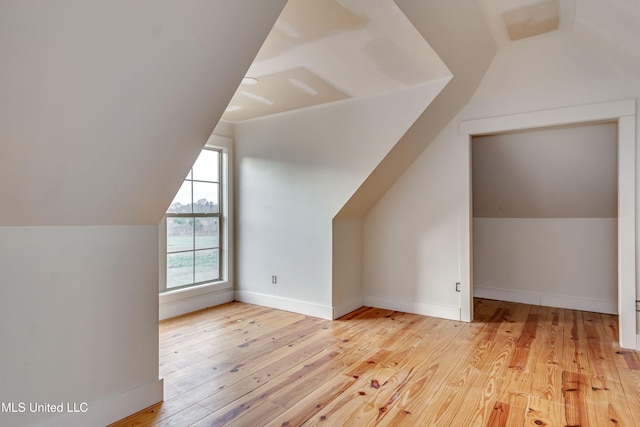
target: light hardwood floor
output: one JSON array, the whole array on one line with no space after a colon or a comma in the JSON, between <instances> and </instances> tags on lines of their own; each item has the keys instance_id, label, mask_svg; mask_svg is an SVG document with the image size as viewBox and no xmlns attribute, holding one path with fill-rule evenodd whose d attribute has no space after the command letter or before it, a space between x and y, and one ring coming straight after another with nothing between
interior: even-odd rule
<instances>
[{"instance_id":1,"label":"light hardwood floor","mask_svg":"<svg viewBox=\"0 0 640 427\"><path fill-rule=\"evenodd\" d=\"M165 401L113 425L119 426L357 426L633 426L640 427L640 360L638 352L618 348L617 316L486 300L475 300L475 322L465 323L372 308L362 308L334 322L242 303L230 303L160 323L160 373L165 385Z\"/></svg>"}]
</instances>

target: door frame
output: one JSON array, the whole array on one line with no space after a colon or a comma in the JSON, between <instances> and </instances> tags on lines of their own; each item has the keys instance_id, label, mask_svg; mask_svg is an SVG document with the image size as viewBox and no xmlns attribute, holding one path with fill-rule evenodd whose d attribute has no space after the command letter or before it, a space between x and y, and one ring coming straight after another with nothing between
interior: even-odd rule
<instances>
[{"instance_id":1,"label":"door frame","mask_svg":"<svg viewBox=\"0 0 640 427\"><path fill-rule=\"evenodd\" d=\"M619 342L621 347L635 349L640 348L636 334L636 313L635 309L636 291L636 157L636 99L625 100L524 113L463 121L460 124L460 139L466 152L465 183L462 199L463 212L469 213L460 220L460 269L461 291L460 300L461 320L470 322L473 318L472 223L473 219L472 200L471 160L471 144L473 136L561 125L608 121L616 121L618 126L618 301L619 327Z\"/></svg>"}]
</instances>

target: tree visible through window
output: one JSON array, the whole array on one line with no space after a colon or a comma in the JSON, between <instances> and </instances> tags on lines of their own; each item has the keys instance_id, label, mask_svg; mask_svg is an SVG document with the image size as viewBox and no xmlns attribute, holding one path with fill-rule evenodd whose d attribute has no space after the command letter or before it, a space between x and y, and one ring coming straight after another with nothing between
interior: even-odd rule
<instances>
[{"instance_id":1,"label":"tree visible through window","mask_svg":"<svg viewBox=\"0 0 640 427\"><path fill-rule=\"evenodd\" d=\"M220 280L221 276L220 263L221 240L220 236L221 206L221 150L205 148L200 154L166 213L166 236L167 240L166 271L166 288L170 289Z\"/></svg>"}]
</instances>

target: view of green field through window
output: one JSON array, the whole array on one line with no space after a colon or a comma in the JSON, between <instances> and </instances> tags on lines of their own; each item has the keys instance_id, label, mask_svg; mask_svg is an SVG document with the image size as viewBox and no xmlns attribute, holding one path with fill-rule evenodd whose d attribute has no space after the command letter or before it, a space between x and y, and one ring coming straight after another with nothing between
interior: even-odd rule
<instances>
[{"instance_id":1,"label":"view of green field through window","mask_svg":"<svg viewBox=\"0 0 640 427\"><path fill-rule=\"evenodd\" d=\"M170 289L220 280L220 190L221 153L217 150L204 148L186 178L167 211L166 218L167 253L166 263L167 267L167 276L166 288Z\"/></svg>"}]
</instances>

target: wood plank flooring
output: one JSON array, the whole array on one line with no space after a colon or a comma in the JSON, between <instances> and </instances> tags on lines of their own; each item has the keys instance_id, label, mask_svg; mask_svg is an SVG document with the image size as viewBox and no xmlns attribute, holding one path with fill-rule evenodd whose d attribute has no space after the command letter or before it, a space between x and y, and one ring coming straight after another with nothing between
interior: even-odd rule
<instances>
[{"instance_id":1,"label":"wood plank flooring","mask_svg":"<svg viewBox=\"0 0 640 427\"><path fill-rule=\"evenodd\" d=\"M479 299L475 300L475 322L465 323L373 308L362 308L334 322L242 303L231 303L160 322L160 376L164 378L165 401L112 425L117 427L132 426L425 426L640 426L640 358L638 352L618 348L617 316Z\"/></svg>"}]
</instances>

